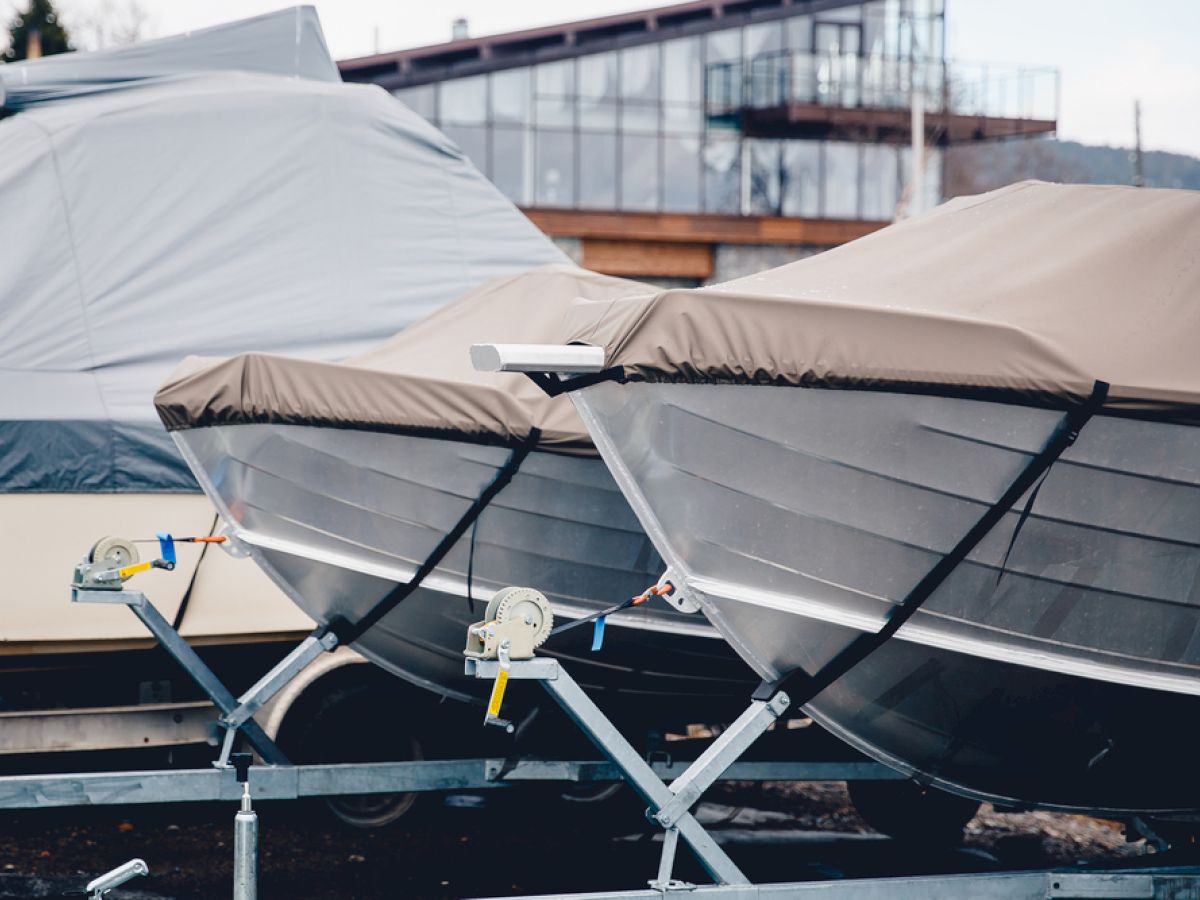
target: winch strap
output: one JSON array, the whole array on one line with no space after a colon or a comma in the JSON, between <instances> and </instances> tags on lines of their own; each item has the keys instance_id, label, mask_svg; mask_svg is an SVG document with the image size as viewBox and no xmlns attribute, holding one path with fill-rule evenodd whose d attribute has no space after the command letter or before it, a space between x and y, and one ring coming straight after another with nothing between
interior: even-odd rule
<instances>
[{"instance_id":1,"label":"winch strap","mask_svg":"<svg viewBox=\"0 0 1200 900\"><path fill-rule=\"evenodd\" d=\"M754 693L755 700L769 700L779 689L787 690L796 705L806 704L855 667L886 642L913 616L1016 503L1075 441L1080 431L1106 401L1109 385L1097 380L1089 398L1066 413L1042 449L1032 458L995 503L989 507L946 555L942 557L901 602L889 611L881 628L876 632L862 634L851 641L825 666L811 675L798 668L774 682L764 682Z\"/></svg>"},{"instance_id":2,"label":"winch strap","mask_svg":"<svg viewBox=\"0 0 1200 900\"><path fill-rule=\"evenodd\" d=\"M581 618L568 621L553 628L548 637L554 636L586 624L600 622L610 615L645 603L655 596L663 596L672 592L673 588L669 582L662 586L656 585L649 588L643 593Z\"/></svg>"},{"instance_id":3,"label":"winch strap","mask_svg":"<svg viewBox=\"0 0 1200 900\"><path fill-rule=\"evenodd\" d=\"M340 643L348 644L358 639L419 587L425 578L436 568L493 499L513 478L524 460L540 441L541 431L535 427L523 441L511 451L508 458L491 481L422 563L409 581L398 584L382 598L360 619L354 623L341 619L329 623L328 628L336 634Z\"/></svg>"}]
</instances>

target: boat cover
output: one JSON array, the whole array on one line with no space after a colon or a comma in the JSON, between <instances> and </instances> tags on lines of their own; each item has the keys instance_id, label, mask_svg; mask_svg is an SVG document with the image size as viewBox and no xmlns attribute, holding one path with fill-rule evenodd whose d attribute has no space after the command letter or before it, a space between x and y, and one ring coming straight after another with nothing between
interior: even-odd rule
<instances>
[{"instance_id":1,"label":"boat cover","mask_svg":"<svg viewBox=\"0 0 1200 900\"><path fill-rule=\"evenodd\" d=\"M301 9L106 53L71 55L0 67L11 112L0 126L0 491L192 491L196 483L153 413L152 393L176 364L188 354L227 356L250 349L333 360L363 351L486 280L566 258L482 176L453 143L379 87L340 83L312 9Z\"/></svg>"},{"instance_id":2,"label":"boat cover","mask_svg":"<svg viewBox=\"0 0 1200 900\"><path fill-rule=\"evenodd\" d=\"M231 23L106 51L60 54L0 67L0 107L15 111L43 102L120 89L141 80L206 71L237 71L286 76L338 83L341 77L328 51L315 8L302 6Z\"/></svg>"},{"instance_id":3,"label":"boat cover","mask_svg":"<svg viewBox=\"0 0 1200 900\"><path fill-rule=\"evenodd\" d=\"M574 305L557 342L600 344L615 375L629 380L751 383L947 393L1050 405L1068 404L1088 396L1097 380L1109 383L1109 410L1200 423L1200 192L1025 182L979 196L961 198L833 250L768 271L705 288L665 290L603 303L582 301Z\"/></svg>"},{"instance_id":4,"label":"boat cover","mask_svg":"<svg viewBox=\"0 0 1200 900\"><path fill-rule=\"evenodd\" d=\"M648 291L647 284L606 276L568 265L546 265L520 275L490 281L374 348L340 364L258 353L243 354L226 360L185 359L154 398L162 421L169 430L249 423L271 423L349 428L446 437L509 445L520 444L537 426L541 448L573 453L593 453L591 441L566 395L551 398L524 375L480 373L471 366L468 349L472 343L490 341L537 343L553 340L561 327L563 315L577 297L600 301Z\"/></svg>"}]
</instances>

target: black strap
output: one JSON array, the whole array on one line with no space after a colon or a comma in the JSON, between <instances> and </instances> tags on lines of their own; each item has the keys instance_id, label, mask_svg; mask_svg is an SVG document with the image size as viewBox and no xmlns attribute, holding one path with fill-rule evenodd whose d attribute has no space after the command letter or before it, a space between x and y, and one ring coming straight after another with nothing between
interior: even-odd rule
<instances>
[{"instance_id":1,"label":"black strap","mask_svg":"<svg viewBox=\"0 0 1200 900\"><path fill-rule=\"evenodd\" d=\"M565 379L543 372L529 372L525 373L530 379L550 397L555 397L565 393L590 386L604 381L620 379L624 375L623 370L620 366L608 368L599 372L577 375Z\"/></svg>"},{"instance_id":2,"label":"black strap","mask_svg":"<svg viewBox=\"0 0 1200 900\"><path fill-rule=\"evenodd\" d=\"M1043 448L1016 477L1003 494L977 521L959 541L886 616L884 624L877 632L860 634L819 671L811 676L798 668L773 683L764 682L754 693L754 699L767 700L779 690L786 688L797 706L807 703L856 666L893 636L918 610L1024 494L1076 439L1080 431L1106 400L1109 385L1097 380L1089 398L1067 412Z\"/></svg>"},{"instance_id":3,"label":"black strap","mask_svg":"<svg viewBox=\"0 0 1200 900\"><path fill-rule=\"evenodd\" d=\"M206 554L212 543L205 542L201 545L201 549L196 566L192 571L189 581L172 622L172 628L177 631L181 628L189 606L197 577ZM211 526L207 533L209 537L214 535L220 522L220 513L214 514L214 518Z\"/></svg>"},{"instance_id":4,"label":"black strap","mask_svg":"<svg viewBox=\"0 0 1200 900\"><path fill-rule=\"evenodd\" d=\"M1018 537L1029 517L1038 495L1048 476L1048 469L1033 488L1026 502L1019 515L1017 523L1014 528L996 576L996 584L998 585L1007 570L1008 563Z\"/></svg>"},{"instance_id":5,"label":"black strap","mask_svg":"<svg viewBox=\"0 0 1200 900\"><path fill-rule=\"evenodd\" d=\"M553 637L559 634L577 627L590 623L614 613L620 612L637 604L640 598L633 597L582 618L571 620L553 628L548 637Z\"/></svg>"},{"instance_id":6,"label":"black strap","mask_svg":"<svg viewBox=\"0 0 1200 900\"><path fill-rule=\"evenodd\" d=\"M358 639L419 587L423 580L435 569L492 500L513 478L523 461L539 442L541 434L540 429L532 428L527 438L512 450L504 465L453 527L445 535L408 582L398 584L355 624L340 617L331 621L317 632L333 631L341 644L348 644Z\"/></svg>"}]
</instances>

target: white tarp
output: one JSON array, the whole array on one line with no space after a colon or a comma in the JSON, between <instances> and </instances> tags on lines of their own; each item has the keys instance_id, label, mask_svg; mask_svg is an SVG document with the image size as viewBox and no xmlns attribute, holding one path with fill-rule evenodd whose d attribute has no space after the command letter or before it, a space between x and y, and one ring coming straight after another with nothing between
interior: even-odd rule
<instances>
[{"instance_id":1,"label":"white tarp","mask_svg":"<svg viewBox=\"0 0 1200 900\"><path fill-rule=\"evenodd\" d=\"M334 360L361 351L486 280L565 258L491 185L446 137L379 88L337 82L314 12L306 7L124 50L0 67L9 98L25 96L23 108L0 123L0 491L191 491L195 484L155 418L152 392L185 355L226 356L250 350Z\"/></svg>"}]
</instances>

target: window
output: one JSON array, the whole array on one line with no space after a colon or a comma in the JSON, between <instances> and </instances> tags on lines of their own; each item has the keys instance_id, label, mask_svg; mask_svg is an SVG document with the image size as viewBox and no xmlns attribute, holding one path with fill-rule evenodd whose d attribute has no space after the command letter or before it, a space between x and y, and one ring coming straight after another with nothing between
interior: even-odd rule
<instances>
[{"instance_id":1,"label":"window","mask_svg":"<svg viewBox=\"0 0 1200 900\"><path fill-rule=\"evenodd\" d=\"M436 100L437 85L429 84L410 88L400 89L392 92L394 96L423 118L429 121L437 121Z\"/></svg>"},{"instance_id":2,"label":"window","mask_svg":"<svg viewBox=\"0 0 1200 900\"><path fill-rule=\"evenodd\" d=\"M897 179L898 161L897 147L878 144L865 144L862 148L862 182L861 217L870 220L889 220L893 218L898 197Z\"/></svg>"},{"instance_id":3,"label":"window","mask_svg":"<svg viewBox=\"0 0 1200 900\"><path fill-rule=\"evenodd\" d=\"M655 133L659 130L660 110L660 85L659 44L649 44L620 51L620 83L622 128L627 131Z\"/></svg>"},{"instance_id":4,"label":"window","mask_svg":"<svg viewBox=\"0 0 1200 900\"><path fill-rule=\"evenodd\" d=\"M533 150L531 132L525 128L496 125L492 131L492 155L491 178L498 188L516 204L523 205L530 203L533 165Z\"/></svg>"},{"instance_id":5,"label":"window","mask_svg":"<svg viewBox=\"0 0 1200 900\"><path fill-rule=\"evenodd\" d=\"M442 130L486 176L488 173L488 128L481 126L444 125Z\"/></svg>"},{"instance_id":6,"label":"window","mask_svg":"<svg viewBox=\"0 0 1200 900\"><path fill-rule=\"evenodd\" d=\"M788 73L787 60L783 52L784 24L781 20L749 26L745 29L745 48L749 77L750 104L759 108L778 105L786 101L786 81Z\"/></svg>"},{"instance_id":7,"label":"window","mask_svg":"<svg viewBox=\"0 0 1200 900\"><path fill-rule=\"evenodd\" d=\"M790 52L805 54L811 53L813 48L812 39L812 19L808 15L789 18L786 23L786 38L787 46Z\"/></svg>"},{"instance_id":8,"label":"window","mask_svg":"<svg viewBox=\"0 0 1200 900\"><path fill-rule=\"evenodd\" d=\"M492 121L502 123L526 125L531 122L530 101L530 70L526 68L518 68L493 73L491 85L492 99Z\"/></svg>"},{"instance_id":9,"label":"window","mask_svg":"<svg viewBox=\"0 0 1200 900\"><path fill-rule=\"evenodd\" d=\"M537 125L541 126L574 127L575 88L575 70L574 59L538 65L535 70Z\"/></svg>"},{"instance_id":10,"label":"window","mask_svg":"<svg viewBox=\"0 0 1200 900\"><path fill-rule=\"evenodd\" d=\"M582 56L578 62L579 124L584 127L615 128L617 103L617 58L614 52Z\"/></svg>"},{"instance_id":11,"label":"window","mask_svg":"<svg viewBox=\"0 0 1200 900\"><path fill-rule=\"evenodd\" d=\"M662 46L662 62L663 128L666 132L695 134L703 128L702 101L703 73L700 54L701 46L699 38L685 38L665 42Z\"/></svg>"},{"instance_id":12,"label":"window","mask_svg":"<svg viewBox=\"0 0 1200 900\"><path fill-rule=\"evenodd\" d=\"M943 164L943 150L934 148L926 148L926 163L923 175L925 193L922 205L916 205L914 201L910 201L909 213L930 209L941 202L941 179ZM912 154L910 146L900 147L900 183L907 186L914 176L911 167Z\"/></svg>"},{"instance_id":13,"label":"window","mask_svg":"<svg viewBox=\"0 0 1200 900\"><path fill-rule=\"evenodd\" d=\"M821 216L820 201L820 186L821 144L815 141L785 141L784 153L782 200L782 213L786 216L815 218Z\"/></svg>"},{"instance_id":14,"label":"window","mask_svg":"<svg viewBox=\"0 0 1200 900\"><path fill-rule=\"evenodd\" d=\"M702 159L704 174L704 207L707 212L734 213L740 212L740 142L735 138L710 134L703 150Z\"/></svg>"},{"instance_id":15,"label":"window","mask_svg":"<svg viewBox=\"0 0 1200 900\"><path fill-rule=\"evenodd\" d=\"M575 135L573 131L540 129L537 132L537 179L536 202L541 205L552 206L573 206L575 202Z\"/></svg>"},{"instance_id":16,"label":"window","mask_svg":"<svg viewBox=\"0 0 1200 900\"><path fill-rule=\"evenodd\" d=\"M621 177L621 208L629 210L654 210L659 208L659 138L649 135L627 134L622 136Z\"/></svg>"},{"instance_id":17,"label":"window","mask_svg":"<svg viewBox=\"0 0 1200 900\"><path fill-rule=\"evenodd\" d=\"M737 28L711 32L705 36L707 55L707 61L709 65L720 62L739 62L742 58L742 30Z\"/></svg>"},{"instance_id":18,"label":"window","mask_svg":"<svg viewBox=\"0 0 1200 900\"><path fill-rule=\"evenodd\" d=\"M745 30L745 43L744 54L747 59L752 59L767 54L777 53L783 49L785 26L784 21L771 21L747 26Z\"/></svg>"},{"instance_id":19,"label":"window","mask_svg":"<svg viewBox=\"0 0 1200 900\"><path fill-rule=\"evenodd\" d=\"M443 81L439 86L440 93L439 104L440 122L445 123L481 125L487 121L487 84L486 75Z\"/></svg>"},{"instance_id":20,"label":"window","mask_svg":"<svg viewBox=\"0 0 1200 900\"><path fill-rule=\"evenodd\" d=\"M782 189L785 178L783 172L785 161L783 140L748 140L750 167L750 213L761 215L780 215L782 210Z\"/></svg>"},{"instance_id":21,"label":"window","mask_svg":"<svg viewBox=\"0 0 1200 900\"><path fill-rule=\"evenodd\" d=\"M701 140L699 136L676 137L668 136L663 139L663 208L670 211L691 212L699 211L701 204L700 158Z\"/></svg>"},{"instance_id":22,"label":"window","mask_svg":"<svg viewBox=\"0 0 1200 900\"><path fill-rule=\"evenodd\" d=\"M617 204L617 140L615 134L602 132L598 133L582 132L580 136L579 149L579 178L580 186L579 205L584 208L603 209L615 209Z\"/></svg>"},{"instance_id":23,"label":"window","mask_svg":"<svg viewBox=\"0 0 1200 900\"><path fill-rule=\"evenodd\" d=\"M859 144L833 141L824 143L824 155L823 216L830 218L843 218L850 219L858 217Z\"/></svg>"}]
</instances>

